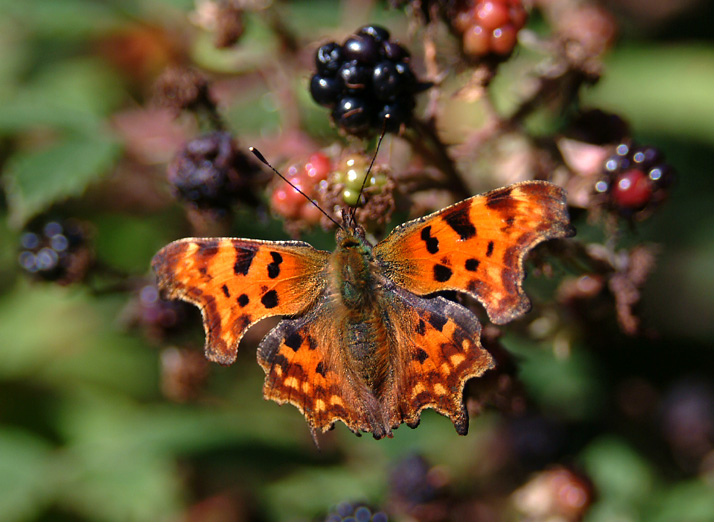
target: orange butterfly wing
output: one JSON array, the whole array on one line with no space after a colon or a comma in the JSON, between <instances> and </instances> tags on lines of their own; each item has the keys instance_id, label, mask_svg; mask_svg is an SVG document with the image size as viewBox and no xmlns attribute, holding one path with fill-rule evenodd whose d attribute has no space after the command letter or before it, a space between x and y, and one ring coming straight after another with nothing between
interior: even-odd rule
<instances>
[{"instance_id":1,"label":"orange butterfly wing","mask_svg":"<svg viewBox=\"0 0 714 522\"><path fill-rule=\"evenodd\" d=\"M528 311L530 304L522 289L524 276L523 261L526 253L537 244L548 239L573 236L574 231L569 224L564 189L547 182L532 181L515 184L467 199L427 216L406 223L398 227L374 248L375 256L390 279L400 286L421 296L444 290L455 290L469 293L481 302L494 323L503 324Z\"/></svg>"},{"instance_id":2,"label":"orange butterfly wing","mask_svg":"<svg viewBox=\"0 0 714 522\"><path fill-rule=\"evenodd\" d=\"M391 435L391 431L404 422L414 428L418 423L422 409L432 408L451 419L459 434L467 434L468 416L463 401L463 389L467 379L479 376L493 366L492 358L479 344L480 325L472 313L461 305L439 297L429 299L420 297L389 284L380 291L377 305L384 320L372 364L386 366L378 390L370 389L350 363L345 351L350 349L348 322L327 293L316 307L300 317L283 320L261 343L258 350L258 361L266 373L264 396L281 404L288 403L296 406L305 417L313 432L326 432L337 421L342 421L354 432L365 431L379 439ZM380 362L380 353L386 357Z\"/></svg>"},{"instance_id":3,"label":"orange butterfly wing","mask_svg":"<svg viewBox=\"0 0 714 522\"><path fill-rule=\"evenodd\" d=\"M388 310L389 324L393 332L394 346L393 351L394 379L390 397L384 398L391 412L393 427L404 421L411 427L418 425L422 409L431 408L450 418L459 434L464 435L468 432L468 416L463 399L463 390L467 380L479 376L494 366L493 358L479 343L481 327L473 313L461 305L440 297L424 298L400 289L394 289L399 300L392 300Z\"/></svg>"},{"instance_id":4,"label":"orange butterfly wing","mask_svg":"<svg viewBox=\"0 0 714 522\"><path fill-rule=\"evenodd\" d=\"M319 251L306 243L297 241L275 242L227 238L187 238L172 242L157 253L151 263L164 298L179 299L195 304L201 310L206 334L206 355L210 360L226 365L235 361L239 342L246 330L257 321L269 316L299 314L318 299L326 284L325 274L329 252Z\"/></svg>"},{"instance_id":5,"label":"orange butterfly wing","mask_svg":"<svg viewBox=\"0 0 714 522\"><path fill-rule=\"evenodd\" d=\"M313 433L327 431L338 420L344 422L349 429L356 433L360 431L372 432L376 438L382 438L388 433L379 405L374 397L353 372L345 357L348 346L346 322L328 292L314 309L297 318L283 320L263 339L258 349L258 361L266 373L263 396L281 404L288 403L296 406L305 417Z\"/></svg>"}]
</instances>

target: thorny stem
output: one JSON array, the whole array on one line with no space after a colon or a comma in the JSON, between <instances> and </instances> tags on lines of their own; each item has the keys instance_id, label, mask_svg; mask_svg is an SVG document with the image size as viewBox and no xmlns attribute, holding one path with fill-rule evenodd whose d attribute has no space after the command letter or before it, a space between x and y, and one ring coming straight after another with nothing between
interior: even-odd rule
<instances>
[{"instance_id":1,"label":"thorny stem","mask_svg":"<svg viewBox=\"0 0 714 522\"><path fill-rule=\"evenodd\" d=\"M529 115L536 109L545 105L555 96L561 95L567 100L560 106L567 107L573 99L575 99L580 86L588 79L580 72L571 69L557 77L549 77L545 75L541 75L538 79L538 86L531 95L531 96L521 102L519 106L508 119L504 121L504 124L510 127L516 127Z\"/></svg>"}]
</instances>

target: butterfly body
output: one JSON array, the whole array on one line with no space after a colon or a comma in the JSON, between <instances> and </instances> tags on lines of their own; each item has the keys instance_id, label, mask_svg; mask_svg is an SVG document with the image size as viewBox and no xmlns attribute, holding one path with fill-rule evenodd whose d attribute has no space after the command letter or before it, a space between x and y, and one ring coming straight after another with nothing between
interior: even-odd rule
<instances>
[{"instance_id":1,"label":"butterfly body","mask_svg":"<svg viewBox=\"0 0 714 522\"><path fill-rule=\"evenodd\" d=\"M479 342L481 325L472 311L437 294L455 289L478 298L493 321L501 324L525 312L530 304L521 289L524 255L542 240L571 235L562 189L546 182L526 182L471 198L398 227L386 238L372 247L361 228L347 218L338 235L334 253L320 251L303 242L273 242L227 238L188 238L169 244L154 257L153 266L164 295L192 302L201 308L207 335L206 352L209 358L224 365L233 362L241 336L253 322L272 315L287 316L259 343L257 360L266 373L264 396L277 402L294 404L303 414L313 431L325 431L341 420L355 433L368 432L379 438L391 435L391 430L403 423L416 427L422 410L429 407L450 418L459 434L468 432L468 416L462 399L466 380L480 376L494 364Z\"/></svg>"}]
</instances>

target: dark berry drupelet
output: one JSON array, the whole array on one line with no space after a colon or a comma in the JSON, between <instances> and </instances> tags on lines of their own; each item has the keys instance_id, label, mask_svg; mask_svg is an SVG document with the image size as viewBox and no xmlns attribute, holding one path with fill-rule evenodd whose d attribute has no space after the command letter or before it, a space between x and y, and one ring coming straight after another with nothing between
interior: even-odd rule
<instances>
[{"instance_id":1,"label":"dark berry drupelet","mask_svg":"<svg viewBox=\"0 0 714 522\"><path fill-rule=\"evenodd\" d=\"M63 285L70 284L82 280L87 273L93 261L93 256L88 243L86 227L76 220L67 220L54 219L35 223L21 234L18 261L23 270L27 273L38 279L55 282Z\"/></svg>"},{"instance_id":2,"label":"dark berry drupelet","mask_svg":"<svg viewBox=\"0 0 714 522\"><path fill-rule=\"evenodd\" d=\"M348 502L342 502L326 517L325 522L388 522L389 518L383 511L377 511L372 508L360 503L355 504Z\"/></svg>"},{"instance_id":3,"label":"dark berry drupelet","mask_svg":"<svg viewBox=\"0 0 714 522\"><path fill-rule=\"evenodd\" d=\"M624 216L630 217L639 212L654 208L665 200L668 194L668 190L674 180L675 174L673 168L664 162L663 156L659 150L650 146L638 146L624 143L616 146L616 153L606 160L604 167L605 176L595 186L596 192L606 194L608 205Z\"/></svg>"},{"instance_id":4,"label":"dark berry drupelet","mask_svg":"<svg viewBox=\"0 0 714 522\"><path fill-rule=\"evenodd\" d=\"M231 135L226 132L212 132L189 141L175 157L168 168L168 178L176 196L180 199L200 209L224 212L239 201L249 204L255 204L257 200L253 192L253 184L260 171L248 156L239 151Z\"/></svg>"},{"instance_id":5,"label":"dark berry drupelet","mask_svg":"<svg viewBox=\"0 0 714 522\"><path fill-rule=\"evenodd\" d=\"M396 132L411 120L415 103L414 97L420 91L428 88L428 84L418 82L409 64L410 53L398 43L390 40L390 34L385 28L375 25L369 25L361 28L341 44L330 42L320 47L315 55L317 73L312 76L310 84L311 95L317 103L332 110L332 119L339 128L350 134L364 135L373 130L379 130L386 124L387 131Z\"/></svg>"}]
</instances>

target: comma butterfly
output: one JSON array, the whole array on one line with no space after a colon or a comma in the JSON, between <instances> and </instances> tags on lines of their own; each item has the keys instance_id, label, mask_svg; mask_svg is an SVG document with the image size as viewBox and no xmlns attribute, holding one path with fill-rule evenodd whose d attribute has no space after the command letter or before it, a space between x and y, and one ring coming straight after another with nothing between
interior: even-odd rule
<instances>
[{"instance_id":1,"label":"comma butterfly","mask_svg":"<svg viewBox=\"0 0 714 522\"><path fill-rule=\"evenodd\" d=\"M461 291L479 300L494 323L503 324L526 312L530 305L522 289L524 256L543 240L573 236L562 188L547 182L529 181L474 196L432 214L400 225L374 247L349 212L343 211L343 225L337 232L335 252L318 251L305 242L217 238L186 238L171 243L158 252L151 263L165 297L189 302L201 308L206 336L206 357L226 366L235 360L240 339L251 325L268 316L286 316L259 344L257 358L265 372L264 397L280 403L293 403L305 417L314 436L341 421L354 433L369 432L379 440L403 423L416 428L422 410L429 407L450 418L459 434L467 434L468 417L463 398L465 382L495 366L492 357L480 344L480 322L469 309L438 294L443 291Z\"/></svg>"}]
</instances>

